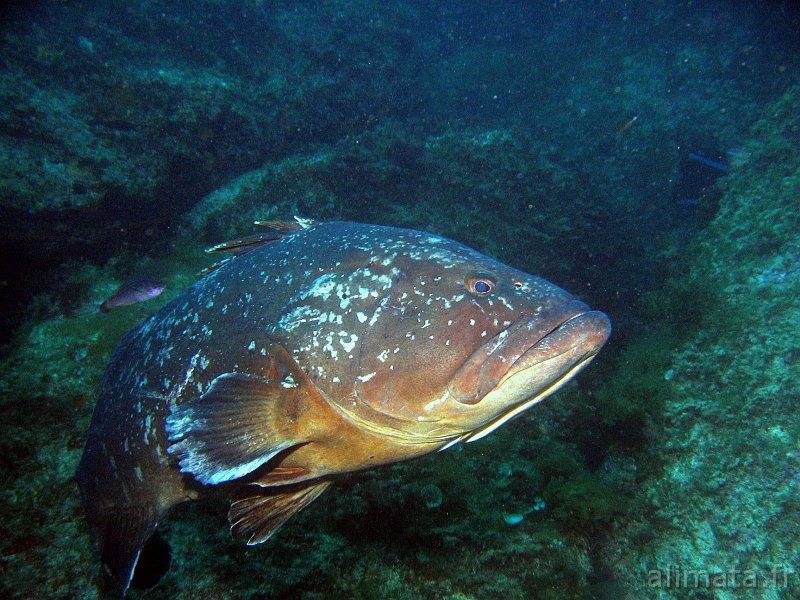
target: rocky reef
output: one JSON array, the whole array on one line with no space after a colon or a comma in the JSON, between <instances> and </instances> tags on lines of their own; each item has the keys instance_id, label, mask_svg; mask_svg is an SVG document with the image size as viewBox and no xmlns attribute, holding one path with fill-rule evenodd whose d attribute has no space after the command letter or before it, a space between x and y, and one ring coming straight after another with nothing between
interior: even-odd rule
<instances>
[{"instance_id":1,"label":"rocky reef","mask_svg":"<svg viewBox=\"0 0 800 600\"><path fill-rule=\"evenodd\" d=\"M646 509L612 545L618 574L634 589L642 589L641 572L654 572L655 587L678 598L694 598L695 587L727 589L728 597L755 598L796 597L800 592L797 543L800 430L796 409L800 363L797 334L800 323L800 215L797 210L800 193L800 116L797 111L800 88L794 87L767 108L750 133L751 138L743 147L734 172L726 177L720 209L696 245L689 278L692 286L714 290L706 297L700 330L676 352L663 380L673 391L661 414L657 445L650 450L664 463L655 475L642 481L639 492L647 500Z\"/></svg>"},{"instance_id":2,"label":"rocky reef","mask_svg":"<svg viewBox=\"0 0 800 600\"><path fill-rule=\"evenodd\" d=\"M593 366L550 400L476 444L342 480L261 547L245 548L229 538L222 504L181 505L161 527L173 550L173 567L156 589L133 597L162 598L793 598L800 595L797 492L800 485L800 423L797 418L800 308L800 119L800 17L790 2L753 10L746 5L563 2L541 7L525 2L372 3L365 0L136 2L42 2L8 11L0 43L0 253L0 320L4 344L0 358L0 593L5 597L100 598L103 589L73 479L104 365L122 334L188 286L208 261L202 246L251 231L252 220L298 216L395 224L444 234L561 285L612 315L615 337ZM166 293L149 302L101 314L97 307L121 282L137 275L166 281ZM690 158L692 151L724 165L724 172Z\"/></svg>"}]
</instances>

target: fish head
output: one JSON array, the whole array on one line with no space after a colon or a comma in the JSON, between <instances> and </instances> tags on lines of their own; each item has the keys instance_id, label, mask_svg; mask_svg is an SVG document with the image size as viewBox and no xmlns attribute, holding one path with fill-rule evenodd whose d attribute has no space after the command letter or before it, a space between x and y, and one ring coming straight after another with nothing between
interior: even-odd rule
<instances>
[{"instance_id":1,"label":"fish head","mask_svg":"<svg viewBox=\"0 0 800 600\"><path fill-rule=\"evenodd\" d=\"M347 358L328 365L340 385L331 395L342 410L373 430L415 441L431 442L480 437L549 394L589 363L606 341L610 332L609 319L545 279L521 272L446 238L413 232L397 240L385 239L357 264L348 263L347 276L367 272L369 280L382 282L377 292L369 282L350 286L365 293L352 295L349 308L360 317L345 323L345 331L357 330L357 344Z\"/></svg>"},{"instance_id":2,"label":"fish head","mask_svg":"<svg viewBox=\"0 0 800 600\"><path fill-rule=\"evenodd\" d=\"M480 341L469 329L461 338L461 356L468 355L453 372L442 394L423 407L457 428L465 431L464 439L471 441L479 439L557 390L588 364L595 357L610 335L610 321L605 314L591 309L584 303L548 281L506 267L490 272L493 292L475 300L472 320L482 325ZM496 292L496 300L490 297Z\"/></svg>"}]
</instances>

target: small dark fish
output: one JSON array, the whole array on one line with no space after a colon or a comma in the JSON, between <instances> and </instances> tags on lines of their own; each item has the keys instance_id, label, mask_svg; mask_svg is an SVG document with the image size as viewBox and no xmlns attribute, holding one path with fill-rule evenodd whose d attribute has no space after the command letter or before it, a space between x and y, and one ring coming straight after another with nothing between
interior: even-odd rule
<instances>
[{"instance_id":1,"label":"small dark fish","mask_svg":"<svg viewBox=\"0 0 800 600\"><path fill-rule=\"evenodd\" d=\"M723 172L728 172L730 169L728 165L718 160L709 157L697 152L689 152L688 156L690 160Z\"/></svg>"},{"instance_id":2,"label":"small dark fish","mask_svg":"<svg viewBox=\"0 0 800 600\"><path fill-rule=\"evenodd\" d=\"M115 308L147 301L160 295L165 288L165 284L151 279L135 279L125 283L111 296L102 303L100 307L100 311L106 313Z\"/></svg>"},{"instance_id":3,"label":"small dark fish","mask_svg":"<svg viewBox=\"0 0 800 600\"><path fill-rule=\"evenodd\" d=\"M635 115L628 120L621 126L617 129L617 133L619 134L623 133L628 129L638 120L639 116Z\"/></svg>"}]
</instances>

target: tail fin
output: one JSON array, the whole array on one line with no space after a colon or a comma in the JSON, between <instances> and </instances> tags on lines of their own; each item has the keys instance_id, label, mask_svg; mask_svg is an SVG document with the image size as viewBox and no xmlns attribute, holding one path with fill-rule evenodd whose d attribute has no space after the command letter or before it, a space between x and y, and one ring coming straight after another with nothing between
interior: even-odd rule
<instances>
[{"instance_id":1,"label":"tail fin","mask_svg":"<svg viewBox=\"0 0 800 600\"><path fill-rule=\"evenodd\" d=\"M154 551L163 555L165 543L158 536L154 536L157 524L157 515L151 506L116 508L109 511L95 529L95 537L100 550L102 567L108 586L121 597L125 595L132 582L137 565L143 552ZM167 550L167 561L159 576L155 579L151 576L141 578L143 583L147 580L153 586L167 569L169 554ZM98 522L90 518L92 525ZM143 564L150 561L141 560Z\"/></svg>"}]
</instances>

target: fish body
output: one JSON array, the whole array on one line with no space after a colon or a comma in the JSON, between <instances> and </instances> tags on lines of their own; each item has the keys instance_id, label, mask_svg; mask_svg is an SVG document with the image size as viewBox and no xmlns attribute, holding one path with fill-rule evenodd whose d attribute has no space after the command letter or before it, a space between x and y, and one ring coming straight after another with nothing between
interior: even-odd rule
<instances>
[{"instance_id":1,"label":"fish body","mask_svg":"<svg viewBox=\"0 0 800 600\"><path fill-rule=\"evenodd\" d=\"M124 306L146 301L159 296L165 288L165 284L156 280L142 278L129 281L120 286L115 293L103 302L100 307L101 312L108 312L116 307Z\"/></svg>"},{"instance_id":2,"label":"fish body","mask_svg":"<svg viewBox=\"0 0 800 600\"><path fill-rule=\"evenodd\" d=\"M689 159L693 161L719 171L724 172L728 172L730 169L728 165L721 161L712 158L698 152L689 152L688 155Z\"/></svg>"},{"instance_id":3,"label":"fish body","mask_svg":"<svg viewBox=\"0 0 800 600\"><path fill-rule=\"evenodd\" d=\"M112 586L124 595L143 546L169 508L184 501L221 495L232 499L228 516L232 533L250 545L264 541L294 513L315 499L337 475L401 461L479 438L557 389L595 356L610 334L609 320L548 281L521 272L448 239L416 231L343 222L325 222L298 229L226 261L123 338L106 370L77 477L89 524Z\"/></svg>"},{"instance_id":4,"label":"fish body","mask_svg":"<svg viewBox=\"0 0 800 600\"><path fill-rule=\"evenodd\" d=\"M621 126L617 130L618 135L626 131L637 121L639 117L638 115L634 115Z\"/></svg>"}]
</instances>

